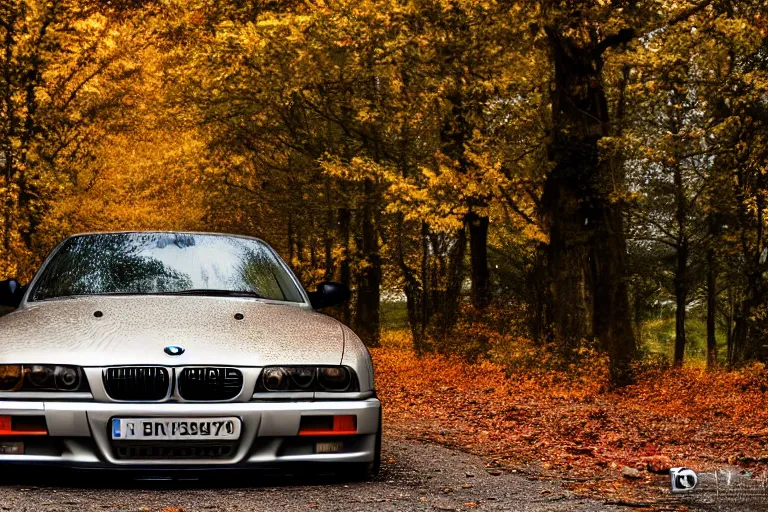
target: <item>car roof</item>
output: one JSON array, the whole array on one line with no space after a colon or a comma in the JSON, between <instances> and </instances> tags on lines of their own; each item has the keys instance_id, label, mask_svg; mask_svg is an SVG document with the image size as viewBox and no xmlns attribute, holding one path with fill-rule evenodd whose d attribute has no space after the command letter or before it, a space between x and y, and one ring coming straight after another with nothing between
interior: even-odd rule
<instances>
[{"instance_id":1,"label":"car roof","mask_svg":"<svg viewBox=\"0 0 768 512\"><path fill-rule=\"evenodd\" d=\"M260 238L247 235L217 232L189 231L159 230L118 230L116 231L101 231L85 232L73 234L65 238L65 240L72 238L84 236L99 235L133 234L168 234L191 235L220 236L221 237L240 238L252 240L266 244L266 242Z\"/></svg>"}]
</instances>

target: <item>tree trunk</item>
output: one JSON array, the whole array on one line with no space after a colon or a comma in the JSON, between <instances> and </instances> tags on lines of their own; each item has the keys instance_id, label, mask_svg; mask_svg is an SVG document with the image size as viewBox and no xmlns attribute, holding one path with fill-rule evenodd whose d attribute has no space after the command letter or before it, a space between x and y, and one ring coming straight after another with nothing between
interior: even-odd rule
<instances>
[{"instance_id":1,"label":"tree trunk","mask_svg":"<svg viewBox=\"0 0 768 512\"><path fill-rule=\"evenodd\" d=\"M614 385L623 385L631 382L631 365L636 356L637 348L632 326L626 278L626 242L624 234L622 205L613 204L609 198L602 198L602 205L598 211L602 211L602 217L592 213L596 218L604 220L595 223L592 243L593 247L592 257L595 270L594 274L593 333L609 357L611 365L611 380Z\"/></svg>"},{"instance_id":2,"label":"tree trunk","mask_svg":"<svg viewBox=\"0 0 768 512\"><path fill-rule=\"evenodd\" d=\"M636 286L634 292L634 303L633 301L634 313L633 317L634 323L634 330L636 338L641 340L643 332L642 328L643 324L644 310L644 297L640 286Z\"/></svg>"},{"instance_id":3,"label":"tree trunk","mask_svg":"<svg viewBox=\"0 0 768 512\"><path fill-rule=\"evenodd\" d=\"M5 152L5 181L4 186L5 190L4 211L3 219L4 225L3 246L5 258L9 258L11 253L11 235L13 223L13 214L15 211L16 202L12 192L12 182L14 174L13 169L13 152L8 148Z\"/></svg>"},{"instance_id":4,"label":"tree trunk","mask_svg":"<svg viewBox=\"0 0 768 512\"><path fill-rule=\"evenodd\" d=\"M734 314L735 304L733 291L730 287L728 290L728 308L726 320L726 328L727 358L727 362L730 367L735 363L734 339Z\"/></svg>"},{"instance_id":5,"label":"tree trunk","mask_svg":"<svg viewBox=\"0 0 768 512\"><path fill-rule=\"evenodd\" d=\"M676 255L676 264L674 282L675 296L676 300L675 345L674 358L673 362L675 366L682 366L684 358L686 343L686 315L687 297L689 289L689 283L687 272L689 249L689 244L687 234L687 220L688 215L687 200L680 166L676 165L673 170L673 180L675 191L675 214L677 226ZM677 133L677 127L673 127L672 133Z\"/></svg>"},{"instance_id":6,"label":"tree trunk","mask_svg":"<svg viewBox=\"0 0 768 512\"><path fill-rule=\"evenodd\" d=\"M547 254L547 245L540 242L537 246L532 264L526 274L526 285L532 292L534 314L529 315L529 326L532 339L536 341L541 341L546 333L546 329L547 321L546 316L548 300L546 283L541 278L542 275L546 275Z\"/></svg>"},{"instance_id":7,"label":"tree trunk","mask_svg":"<svg viewBox=\"0 0 768 512\"><path fill-rule=\"evenodd\" d=\"M544 217L549 228L550 241L549 281L551 290L550 315L557 336L569 343L592 334L609 357L613 384L621 385L630 381L630 365L636 354L636 342L632 328L626 280L626 243L623 224L623 204L612 199L613 192L624 183L621 164L614 166L600 159L599 144L603 137L611 134L609 114L602 77L602 53L609 45L592 48L578 47L551 27L546 29L551 49L555 72L552 90L552 119L553 131L548 147L549 157L555 166L546 178L543 201Z\"/></svg>"},{"instance_id":8,"label":"tree trunk","mask_svg":"<svg viewBox=\"0 0 768 512\"><path fill-rule=\"evenodd\" d=\"M293 218L290 214L287 221L287 234L288 256L288 261L289 265L293 266L294 260L294 241Z\"/></svg>"},{"instance_id":9,"label":"tree trunk","mask_svg":"<svg viewBox=\"0 0 768 512\"><path fill-rule=\"evenodd\" d=\"M768 251L768 247L764 247L764 214L766 203L763 191L767 188L763 175L757 176L758 181L755 187L758 191L754 201L754 220L752 220L752 212L746 207L748 199L745 190L746 177L742 169L736 171L737 183L737 197L740 201L739 216L741 224L741 238L744 259L747 263L745 271L746 285L741 303L736 309L733 339L733 355L735 363L753 359L764 360L766 356L759 330L754 328L759 320L755 318L755 312L766 300L768 293L764 279L766 259L764 251ZM751 239L751 230L754 230L754 240Z\"/></svg>"},{"instance_id":10,"label":"tree trunk","mask_svg":"<svg viewBox=\"0 0 768 512\"><path fill-rule=\"evenodd\" d=\"M5 152L5 181L4 186L5 190L4 213L4 237L3 245L6 258L10 259L12 247L11 242L17 208L17 197L12 191L17 170L15 150L12 141L17 135L18 121L16 113L13 86L14 80L12 63L16 44L15 24L20 14L19 9L12 8L3 13L7 16L4 42L3 90L2 99L3 109L0 117L4 118L4 129L2 145L0 149Z\"/></svg>"},{"instance_id":11,"label":"tree trunk","mask_svg":"<svg viewBox=\"0 0 768 512\"><path fill-rule=\"evenodd\" d=\"M325 268L324 277L325 281L332 281L334 277L333 245L333 239L331 235L335 221L332 208L328 207L326 211L326 219L323 236L324 246L324 264Z\"/></svg>"},{"instance_id":12,"label":"tree trunk","mask_svg":"<svg viewBox=\"0 0 768 512\"><path fill-rule=\"evenodd\" d=\"M674 366L682 366L686 344L686 334L685 330L686 320L686 310L688 289L686 272L687 262L687 245L678 248L676 273L674 283L676 304L675 327L675 339Z\"/></svg>"},{"instance_id":13,"label":"tree trunk","mask_svg":"<svg viewBox=\"0 0 768 512\"><path fill-rule=\"evenodd\" d=\"M737 309L734 316L734 325L732 339L732 355L731 357L732 363L740 362L745 360L745 347L748 334L748 320L746 311L749 309L746 303L742 303Z\"/></svg>"},{"instance_id":14,"label":"tree trunk","mask_svg":"<svg viewBox=\"0 0 768 512\"><path fill-rule=\"evenodd\" d=\"M365 199L362 210L361 235L361 264L357 279L357 297L355 315L355 325L358 333L368 346L378 346L380 333L380 317L379 312L381 276L381 263L379 251L378 235L374 219L376 205L374 203L374 185L371 179L366 179L364 185Z\"/></svg>"},{"instance_id":15,"label":"tree trunk","mask_svg":"<svg viewBox=\"0 0 768 512\"><path fill-rule=\"evenodd\" d=\"M296 260L300 270L303 272L303 267L302 263L304 262L304 245L301 228L301 224L299 224L299 228L296 233L295 236Z\"/></svg>"},{"instance_id":16,"label":"tree trunk","mask_svg":"<svg viewBox=\"0 0 768 512\"><path fill-rule=\"evenodd\" d=\"M406 262L406 254L405 241L407 237L405 230L404 213L398 212L395 216L395 238L397 261L404 278L404 292L406 299L406 307L409 326L412 334L414 350L420 354L425 351L425 325L422 320L422 311L424 296L423 289L415 270Z\"/></svg>"},{"instance_id":17,"label":"tree trunk","mask_svg":"<svg viewBox=\"0 0 768 512\"><path fill-rule=\"evenodd\" d=\"M471 271L471 293L472 303L475 308L480 310L484 309L489 305L491 298L491 287L488 263L488 257L487 244L489 225L489 219L486 215L482 217L471 211L467 216L466 222L469 231L470 241Z\"/></svg>"},{"instance_id":18,"label":"tree trunk","mask_svg":"<svg viewBox=\"0 0 768 512\"><path fill-rule=\"evenodd\" d=\"M429 228L427 222L421 222L421 287L422 297L420 314L421 326L421 336L424 343L426 342L426 336L430 318L431 318L433 302L431 300L430 286L431 280L429 264Z\"/></svg>"},{"instance_id":19,"label":"tree trunk","mask_svg":"<svg viewBox=\"0 0 768 512\"><path fill-rule=\"evenodd\" d=\"M738 308L735 317L733 339L733 357L735 362L742 362L750 360L765 360L765 351L762 338L759 334L759 329L754 329L753 325L756 321L753 317L754 313L760 305L765 303L766 290L763 284L762 272L756 268L747 275L747 284L744 298Z\"/></svg>"},{"instance_id":20,"label":"tree trunk","mask_svg":"<svg viewBox=\"0 0 768 512\"><path fill-rule=\"evenodd\" d=\"M577 207L574 203L576 191L571 189L565 177L560 174L560 169L554 169L546 179L542 202L549 225L549 242L547 254L548 293L547 324L554 329L554 337L566 346L571 347L591 335L590 295L587 272L589 268L587 255L586 240L583 234L576 236L584 222L581 215L572 210Z\"/></svg>"},{"instance_id":21,"label":"tree trunk","mask_svg":"<svg viewBox=\"0 0 768 512\"><path fill-rule=\"evenodd\" d=\"M453 234L438 234L428 230L428 237L430 244L425 255L429 256L427 265L429 278L428 283L429 306L427 310L428 329L433 336L446 337L454 328L458 319L461 302L461 291L464 278L464 268L463 264L467 243L465 230L463 228Z\"/></svg>"},{"instance_id":22,"label":"tree trunk","mask_svg":"<svg viewBox=\"0 0 768 512\"><path fill-rule=\"evenodd\" d=\"M474 208L484 209L488 206L484 197L468 197L468 204L470 211L465 217L464 222L468 228L470 239L470 257L471 297L473 306L478 309L485 309L491 301L491 292L487 245L489 217L478 215ZM451 102L451 117L445 122L441 132L441 137L444 152L458 164L458 172L465 174L469 172L473 165L467 155L467 144L471 139L475 128L472 123L472 107L468 102L463 90L463 78L457 76L455 82L456 91L446 97ZM466 241L466 234L463 230L459 237ZM467 249L462 249L462 254Z\"/></svg>"},{"instance_id":23,"label":"tree trunk","mask_svg":"<svg viewBox=\"0 0 768 512\"><path fill-rule=\"evenodd\" d=\"M310 265L313 271L318 268L317 249L317 237L315 236L316 230L316 226L315 219L313 216L310 220L309 245L310 259Z\"/></svg>"},{"instance_id":24,"label":"tree trunk","mask_svg":"<svg viewBox=\"0 0 768 512\"><path fill-rule=\"evenodd\" d=\"M461 304L461 292L465 274L463 262L466 254L466 233L463 228L456 233L456 237L450 245L447 252L446 265L444 272L444 277L445 287L442 292L439 322L440 322L439 329L444 336L449 333L455 326L459 317L459 311Z\"/></svg>"},{"instance_id":25,"label":"tree trunk","mask_svg":"<svg viewBox=\"0 0 768 512\"><path fill-rule=\"evenodd\" d=\"M716 327L716 274L714 249L710 247L707 251L707 366L711 368L716 366L717 362Z\"/></svg>"},{"instance_id":26,"label":"tree trunk","mask_svg":"<svg viewBox=\"0 0 768 512\"><path fill-rule=\"evenodd\" d=\"M341 283L349 287L351 286L350 253L350 233L351 213L348 208L340 208L338 214L338 218L339 238L341 242L344 253L339 265L340 269L339 279ZM342 316L344 324L350 324L351 316L349 301L346 301L342 306Z\"/></svg>"}]
</instances>

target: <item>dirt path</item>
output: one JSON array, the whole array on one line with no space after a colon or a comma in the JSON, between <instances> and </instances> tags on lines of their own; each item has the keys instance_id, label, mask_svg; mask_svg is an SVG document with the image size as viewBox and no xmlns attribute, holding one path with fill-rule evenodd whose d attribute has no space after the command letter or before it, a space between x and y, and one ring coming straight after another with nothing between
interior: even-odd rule
<instances>
[{"instance_id":1,"label":"dirt path","mask_svg":"<svg viewBox=\"0 0 768 512\"><path fill-rule=\"evenodd\" d=\"M310 510L346 511L459 510L574 511L620 510L603 502L578 499L563 489L557 481L542 482L513 474L489 475L480 458L440 447L412 442L385 441L383 453L384 463L380 477L373 482L347 483L336 481L298 480L291 478L271 479L263 475L251 475L225 481L211 480L172 482L119 482L116 475L108 475L108 480L83 482L75 487L51 478L33 484L28 480L9 482L8 470L2 472L4 483L0 486L0 507L1 511L49 511L66 510L89 511L156 511L182 509L187 511Z\"/></svg>"}]
</instances>

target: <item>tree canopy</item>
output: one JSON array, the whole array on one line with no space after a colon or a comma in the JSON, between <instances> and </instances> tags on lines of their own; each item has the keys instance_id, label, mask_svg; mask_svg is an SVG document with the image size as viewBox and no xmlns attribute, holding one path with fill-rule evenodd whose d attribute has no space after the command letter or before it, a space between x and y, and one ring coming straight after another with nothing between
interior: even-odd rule
<instances>
[{"instance_id":1,"label":"tree canopy","mask_svg":"<svg viewBox=\"0 0 768 512\"><path fill-rule=\"evenodd\" d=\"M338 313L372 345L379 343L383 303L404 301L407 323L418 351L467 342L466 322L495 322L564 355L592 343L610 359L614 383L628 382L634 362L646 354L654 318L674 317L673 361L680 365L691 350L690 322L705 317L705 349L711 365L767 358L768 264L765 230L768 145L768 15L761 1L358 0L237 2L10 0L0 3L0 183L2 235L0 277L30 277L46 254L65 234L79 231L153 228L227 231L263 237L290 262L307 288L327 279L351 285L354 299Z\"/></svg>"}]
</instances>

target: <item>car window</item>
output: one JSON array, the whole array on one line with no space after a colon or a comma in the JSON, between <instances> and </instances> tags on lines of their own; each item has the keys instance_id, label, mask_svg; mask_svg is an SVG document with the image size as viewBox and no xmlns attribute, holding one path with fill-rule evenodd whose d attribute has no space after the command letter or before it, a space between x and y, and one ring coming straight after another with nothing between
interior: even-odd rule
<instances>
[{"instance_id":1,"label":"car window","mask_svg":"<svg viewBox=\"0 0 768 512\"><path fill-rule=\"evenodd\" d=\"M209 291L251 294L266 299L296 302L303 302L302 296L293 280L271 249L265 244L256 240L218 235L166 233L117 233L76 236L66 241L56 252L44 268L30 296L32 301L69 296L113 294L152 294L175 293L205 294Z\"/></svg>"}]
</instances>

